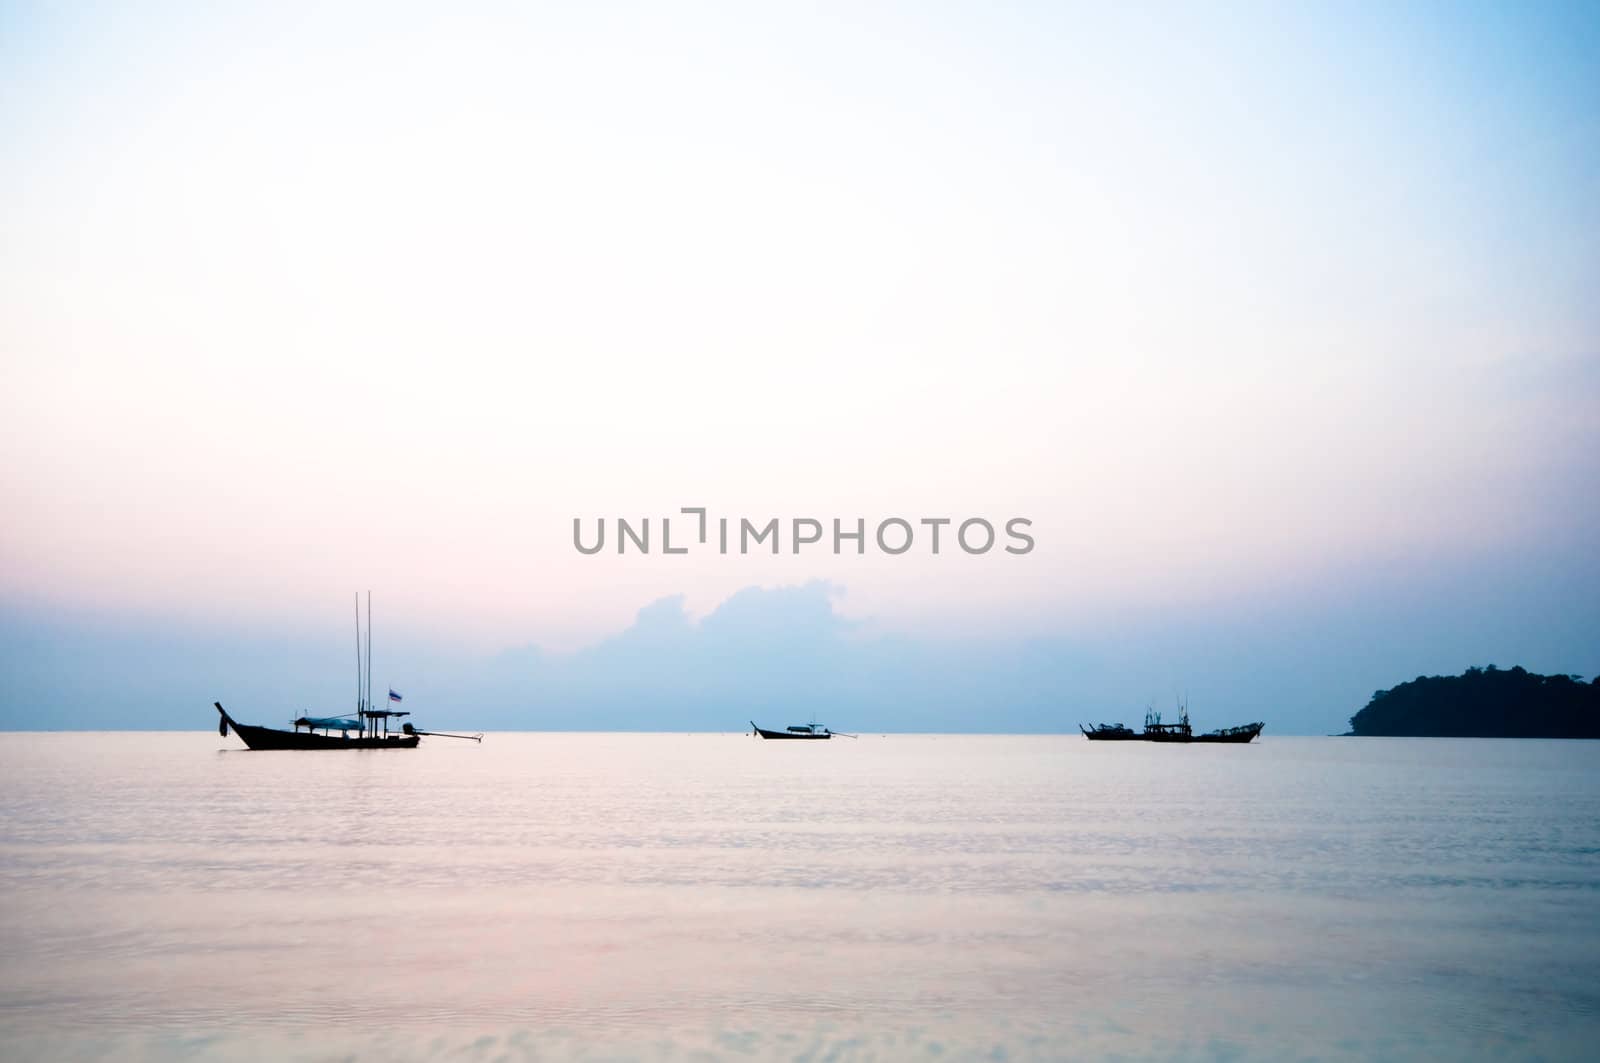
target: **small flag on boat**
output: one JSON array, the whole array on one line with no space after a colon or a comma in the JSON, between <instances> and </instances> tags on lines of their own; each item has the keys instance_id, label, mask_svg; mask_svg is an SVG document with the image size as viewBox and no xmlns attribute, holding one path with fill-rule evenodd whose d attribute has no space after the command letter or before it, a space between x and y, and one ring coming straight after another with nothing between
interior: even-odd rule
<instances>
[{"instance_id":1,"label":"small flag on boat","mask_svg":"<svg viewBox=\"0 0 1600 1063\"><path fill-rule=\"evenodd\" d=\"M389 700L393 702L402 702L402 696L391 688L390 687L388 694Z\"/></svg>"}]
</instances>

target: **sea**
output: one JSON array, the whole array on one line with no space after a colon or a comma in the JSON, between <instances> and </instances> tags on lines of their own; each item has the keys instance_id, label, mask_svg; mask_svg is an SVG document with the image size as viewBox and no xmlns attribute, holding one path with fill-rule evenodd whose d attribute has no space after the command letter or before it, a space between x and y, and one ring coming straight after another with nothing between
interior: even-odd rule
<instances>
[{"instance_id":1,"label":"sea","mask_svg":"<svg viewBox=\"0 0 1600 1063\"><path fill-rule=\"evenodd\" d=\"M251 752L214 733L0 733L0 1056L7 1060L1591 1060L1600 1057L1600 742L1276 737L1237 747L1091 743L1078 736L865 735L822 742L769 742L744 734L493 733L478 743L430 737L415 751Z\"/></svg>"}]
</instances>

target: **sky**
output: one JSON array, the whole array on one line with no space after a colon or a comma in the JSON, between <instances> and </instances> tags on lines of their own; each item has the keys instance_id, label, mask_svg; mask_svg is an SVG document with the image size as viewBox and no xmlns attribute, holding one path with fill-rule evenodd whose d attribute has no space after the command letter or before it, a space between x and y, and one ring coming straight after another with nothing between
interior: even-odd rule
<instances>
[{"instance_id":1,"label":"sky","mask_svg":"<svg viewBox=\"0 0 1600 1063\"><path fill-rule=\"evenodd\" d=\"M206 727L213 699L261 722L353 701L352 596L374 590L377 670L431 724L509 728L737 729L756 711L869 730L1057 731L1189 700L1198 724L1267 720L1270 734L1338 732L1376 688L1487 663L1593 676L1600 666L1600 11L1591 4L1062 5L1058 4L627 5L0 5L0 727ZM683 506L750 521L1029 520L1029 553L792 553L580 554L572 521L686 522Z\"/></svg>"}]
</instances>

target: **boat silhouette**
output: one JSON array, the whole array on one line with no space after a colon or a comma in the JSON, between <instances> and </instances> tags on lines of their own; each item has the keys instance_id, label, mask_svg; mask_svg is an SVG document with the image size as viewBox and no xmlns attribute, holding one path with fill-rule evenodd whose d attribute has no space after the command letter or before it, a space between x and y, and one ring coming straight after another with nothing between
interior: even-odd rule
<instances>
[{"instance_id":1,"label":"boat silhouette","mask_svg":"<svg viewBox=\"0 0 1600 1063\"><path fill-rule=\"evenodd\" d=\"M1097 741L1142 741L1180 743L1218 743L1239 744L1248 743L1261 733L1264 726L1263 722L1254 722L1200 734L1193 733L1186 702L1181 705L1179 722L1170 724L1162 722L1160 713L1152 708L1147 711L1143 732L1138 732L1122 724L1097 724L1092 727L1078 726L1087 739Z\"/></svg>"},{"instance_id":2,"label":"boat silhouette","mask_svg":"<svg viewBox=\"0 0 1600 1063\"><path fill-rule=\"evenodd\" d=\"M776 731L762 728L751 721L753 733L764 739L781 740L826 740L837 734L842 737L853 738L857 736L832 731L814 722L803 725L791 725L783 731Z\"/></svg>"},{"instance_id":3,"label":"boat silhouette","mask_svg":"<svg viewBox=\"0 0 1600 1063\"><path fill-rule=\"evenodd\" d=\"M397 731L391 731L391 722L410 715L409 711L374 708L371 699L371 596L368 592L365 653L363 653L359 593L357 597L356 630L358 694L356 714L327 717L301 716L293 719L290 730L238 723L219 702L213 702L220 716L218 734L226 738L231 728L251 750L318 749L387 749L416 748L423 736L462 738L481 742L482 735L462 735L418 730L409 722L402 723ZM400 701L400 696L391 688L388 696L391 701Z\"/></svg>"}]
</instances>

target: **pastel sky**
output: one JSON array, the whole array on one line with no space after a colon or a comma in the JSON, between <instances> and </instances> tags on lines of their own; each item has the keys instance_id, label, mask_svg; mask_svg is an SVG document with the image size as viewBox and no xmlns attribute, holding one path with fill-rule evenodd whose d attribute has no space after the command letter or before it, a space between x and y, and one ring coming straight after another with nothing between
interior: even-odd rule
<instances>
[{"instance_id":1,"label":"pastel sky","mask_svg":"<svg viewBox=\"0 0 1600 1063\"><path fill-rule=\"evenodd\" d=\"M823 713L839 728L1064 730L1078 719L1130 719L1184 688L1207 725L1263 717L1288 732L1336 731L1376 687L1487 662L1593 675L1600 662L1600 9L1592 4L969 4L0 5L0 633L0 725L206 726L209 701L230 694L261 719L347 696L351 592L373 587L387 678L426 691L439 719L498 726L738 727L750 706ZM1032 554L579 556L572 518L658 518L692 505L735 518L1029 517Z\"/></svg>"}]
</instances>

